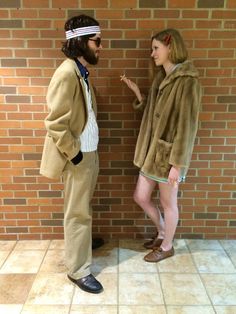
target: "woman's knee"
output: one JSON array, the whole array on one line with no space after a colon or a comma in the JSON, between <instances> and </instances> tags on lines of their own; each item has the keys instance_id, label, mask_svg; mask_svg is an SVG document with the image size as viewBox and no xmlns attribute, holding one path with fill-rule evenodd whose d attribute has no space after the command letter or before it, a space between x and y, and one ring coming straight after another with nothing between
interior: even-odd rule
<instances>
[{"instance_id":1,"label":"woman's knee","mask_svg":"<svg viewBox=\"0 0 236 314\"><path fill-rule=\"evenodd\" d=\"M166 198L160 198L160 202L163 209L169 210L173 210L175 211L177 207L177 200L173 200Z\"/></svg>"},{"instance_id":2,"label":"woman's knee","mask_svg":"<svg viewBox=\"0 0 236 314\"><path fill-rule=\"evenodd\" d=\"M140 193L139 194L136 190L133 195L133 198L135 202L139 205L143 205L144 204L148 202L146 201L148 201L146 196L144 194Z\"/></svg>"},{"instance_id":3,"label":"woman's knee","mask_svg":"<svg viewBox=\"0 0 236 314\"><path fill-rule=\"evenodd\" d=\"M136 190L133 195L133 200L137 203L139 203L139 196Z\"/></svg>"}]
</instances>

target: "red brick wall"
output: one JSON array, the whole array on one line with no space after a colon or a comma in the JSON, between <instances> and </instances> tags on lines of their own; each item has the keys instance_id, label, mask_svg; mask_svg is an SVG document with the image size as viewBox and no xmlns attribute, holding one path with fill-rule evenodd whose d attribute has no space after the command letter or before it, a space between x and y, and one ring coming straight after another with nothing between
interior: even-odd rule
<instances>
[{"instance_id":1,"label":"red brick wall","mask_svg":"<svg viewBox=\"0 0 236 314\"><path fill-rule=\"evenodd\" d=\"M50 180L39 175L39 167L45 131L43 121L46 114L45 96L50 77L63 58L60 48L64 37L63 26L67 18L80 13L86 13L98 19L102 27L103 49L99 66L90 69L96 89L99 108L100 143L99 147L101 169L94 201L94 233L113 238L127 237L132 238L142 237L153 232L153 227L140 208L136 206L132 198L138 171L132 164L133 154L141 116L133 111L131 104L133 96L118 78L123 73L137 81L145 92L148 88L147 71L150 52L150 38L152 34L166 27L174 27L179 29L185 38L191 57L200 72L203 89L202 110L200 117L200 126L190 169L186 183L180 187L180 220L176 237L189 238L236 238L236 191L235 171L236 117L236 0L230 0L82 0L0 0L0 35L1 39L0 54L1 59L0 78L0 117L1 121L0 132L0 239L43 239L63 237L63 182Z\"/></svg>"}]
</instances>

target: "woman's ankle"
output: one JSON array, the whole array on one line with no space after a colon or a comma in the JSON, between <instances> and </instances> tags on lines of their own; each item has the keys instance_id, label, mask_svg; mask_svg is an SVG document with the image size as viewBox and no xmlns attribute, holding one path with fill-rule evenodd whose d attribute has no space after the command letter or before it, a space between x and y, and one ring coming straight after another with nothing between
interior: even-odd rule
<instances>
[{"instance_id":1,"label":"woman's ankle","mask_svg":"<svg viewBox=\"0 0 236 314\"><path fill-rule=\"evenodd\" d=\"M157 236L159 237L157 238L164 239L165 234L163 233L165 232L160 231L160 233L159 231Z\"/></svg>"},{"instance_id":2,"label":"woman's ankle","mask_svg":"<svg viewBox=\"0 0 236 314\"><path fill-rule=\"evenodd\" d=\"M173 245L172 244L168 245L163 245L163 244L159 247L164 251L168 251L172 249Z\"/></svg>"}]
</instances>

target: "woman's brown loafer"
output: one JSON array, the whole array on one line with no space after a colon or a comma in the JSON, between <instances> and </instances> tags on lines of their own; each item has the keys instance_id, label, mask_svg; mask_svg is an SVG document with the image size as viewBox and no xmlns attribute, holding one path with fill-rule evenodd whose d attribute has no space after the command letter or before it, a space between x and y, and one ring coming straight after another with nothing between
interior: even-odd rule
<instances>
[{"instance_id":1,"label":"woman's brown loafer","mask_svg":"<svg viewBox=\"0 0 236 314\"><path fill-rule=\"evenodd\" d=\"M162 245L163 239L159 239L157 235L156 237L149 241L145 242L143 246L147 249L152 249L160 247L161 243Z\"/></svg>"},{"instance_id":2,"label":"woman's brown loafer","mask_svg":"<svg viewBox=\"0 0 236 314\"><path fill-rule=\"evenodd\" d=\"M147 254L144 258L145 261L148 262L158 262L169 257L173 256L174 254L174 250L173 246L170 250L166 251L163 250L163 249L159 247L160 248L155 249L151 252Z\"/></svg>"}]
</instances>

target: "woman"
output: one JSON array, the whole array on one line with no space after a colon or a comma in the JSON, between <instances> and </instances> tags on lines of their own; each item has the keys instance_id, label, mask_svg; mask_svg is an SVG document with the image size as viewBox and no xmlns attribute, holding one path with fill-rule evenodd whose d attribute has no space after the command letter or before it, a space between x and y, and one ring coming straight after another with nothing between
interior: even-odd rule
<instances>
[{"instance_id":1,"label":"woman","mask_svg":"<svg viewBox=\"0 0 236 314\"><path fill-rule=\"evenodd\" d=\"M178 186L185 178L189 166L197 130L200 101L200 87L198 79L198 73L191 62L187 58L187 50L179 32L174 29L167 29L151 37L151 43L152 49L151 56L153 60L153 81L147 98L142 95L138 86L124 75L120 78L133 91L137 98L134 103L134 109L144 109L140 130L135 151L134 164L139 167L140 171L134 195L135 202L141 207L153 222L157 230L157 234L154 239L143 244L146 248L153 249L143 258L148 262L157 262L174 255L173 240L178 221L178 209L177 202ZM160 202L164 211L164 221L161 215L160 210L155 206L151 196L158 183L160 194Z\"/></svg>"}]
</instances>

